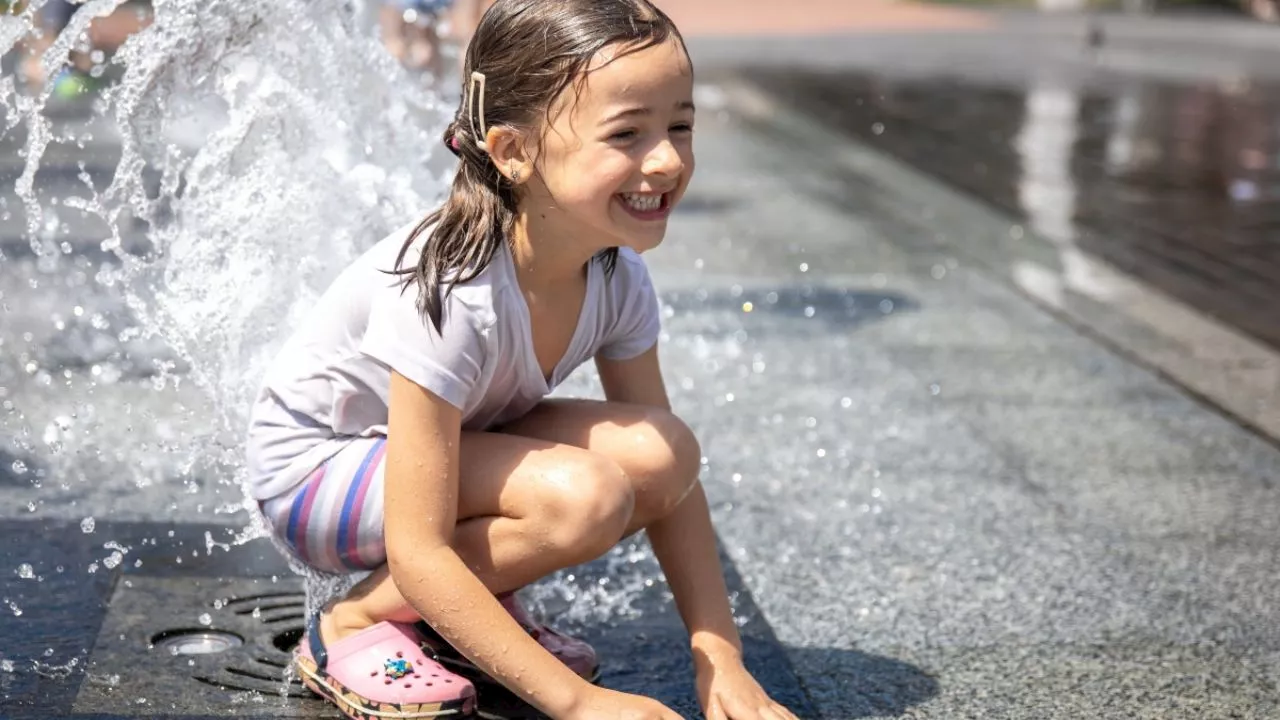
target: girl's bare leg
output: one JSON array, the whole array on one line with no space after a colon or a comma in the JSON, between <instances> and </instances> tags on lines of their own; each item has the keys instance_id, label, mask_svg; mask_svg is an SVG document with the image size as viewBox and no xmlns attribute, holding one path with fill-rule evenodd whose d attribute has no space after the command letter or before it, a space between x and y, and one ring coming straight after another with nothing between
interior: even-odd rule
<instances>
[{"instance_id":1,"label":"girl's bare leg","mask_svg":"<svg viewBox=\"0 0 1280 720\"><path fill-rule=\"evenodd\" d=\"M493 593L514 590L562 568L580 564L604 554L623 537L669 514L694 484L700 463L700 448L689 429L670 413L652 408L591 401L548 401L499 433L463 433L460 454L459 521L454 538L454 549ZM383 620L410 622L420 619L396 588L385 565L360 583L322 619L322 634L328 643Z\"/></svg>"},{"instance_id":2,"label":"girl's bare leg","mask_svg":"<svg viewBox=\"0 0 1280 720\"><path fill-rule=\"evenodd\" d=\"M670 412L658 408L592 400L558 399L544 401L528 414L504 428L503 432L583 449L605 457L623 472L635 498L635 510L626 534L639 530L668 515L693 487L701 465L701 449L695 436L685 423Z\"/></svg>"}]
</instances>

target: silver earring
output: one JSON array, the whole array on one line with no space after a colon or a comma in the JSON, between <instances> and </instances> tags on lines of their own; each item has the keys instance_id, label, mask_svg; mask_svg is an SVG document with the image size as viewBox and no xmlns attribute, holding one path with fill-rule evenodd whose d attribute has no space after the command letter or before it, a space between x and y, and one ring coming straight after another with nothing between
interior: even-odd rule
<instances>
[{"instance_id":1,"label":"silver earring","mask_svg":"<svg viewBox=\"0 0 1280 720\"><path fill-rule=\"evenodd\" d=\"M518 168L514 168L512 171L512 182L516 184L520 183L520 172Z\"/></svg>"}]
</instances>

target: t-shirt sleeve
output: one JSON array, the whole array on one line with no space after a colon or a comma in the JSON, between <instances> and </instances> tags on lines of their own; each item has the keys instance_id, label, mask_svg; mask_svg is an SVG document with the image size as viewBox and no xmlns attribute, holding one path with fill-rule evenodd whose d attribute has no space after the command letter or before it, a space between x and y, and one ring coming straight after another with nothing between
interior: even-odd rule
<instances>
[{"instance_id":1,"label":"t-shirt sleeve","mask_svg":"<svg viewBox=\"0 0 1280 720\"><path fill-rule=\"evenodd\" d=\"M429 320L422 317L416 306L417 288L411 284L403 293L397 285L383 289L376 293L371 304L369 320L359 348L362 353L382 363L411 381L432 392L461 410L481 377L485 350L483 331L473 313L452 297L445 300L442 312L441 332L437 333Z\"/></svg>"},{"instance_id":2,"label":"t-shirt sleeve","mask_svg":"<svg viewBox=\"0 0 1280 720\"><path fill-rule=\"evenodd\" d=\"M661 329L661 314L659 301L649 273L642 259L631 250L624 248L619 250L618 262L610 282L616 317L611 330L607 335L598 352L601 357L612 360L624 360L633 358L647 351L657 343Z\"/></svg>"}]
</instances>

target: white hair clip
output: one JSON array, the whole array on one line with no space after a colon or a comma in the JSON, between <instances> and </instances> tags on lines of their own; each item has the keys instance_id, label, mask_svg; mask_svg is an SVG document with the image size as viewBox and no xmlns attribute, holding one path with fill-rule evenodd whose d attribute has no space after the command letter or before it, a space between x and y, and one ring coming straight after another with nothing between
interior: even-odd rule
<instances>
[{"instance_id":1,"label":"white hair clip","mask_svg":"<svg viewBox=\"0 0 1280 720\"><path fill-rule=\"evenodd\" d=\"M473 135L476 139L475 143L477 147L484 151L488 150L486 141L487 133L485 122L485 110L486 76L479 72L472 72L468 86L467 98L469 122ZM476 126L476 100L478 100L479 130ZM474 97L473 91L478 84L478 99Z\"/></svg>"}]
</instances>

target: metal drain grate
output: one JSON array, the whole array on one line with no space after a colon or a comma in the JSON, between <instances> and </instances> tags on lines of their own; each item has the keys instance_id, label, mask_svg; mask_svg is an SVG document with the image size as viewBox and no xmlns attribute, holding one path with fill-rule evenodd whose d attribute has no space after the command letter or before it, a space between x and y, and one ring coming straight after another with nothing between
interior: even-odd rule
<instances>
[{"instance_id":1,"label":"metal drain grate","mask_svg":"<svg viewBox=\"0 0 1280 720\"><path fill-rule=\"evenodd\" d=\"M234 633L245 639L252 638L257 642L245 642L246 652L220 654L228 663L215 673L192 675L194 680L227 691L240 691L282 695L299 698L311 697L298 680L287 673L291 652L303 634L305 607L305 594L291 592L272 592L239 597L227 597L213 603L213 607L221 606L217 615L211 613L212 627Z\"/></svg>"},{"instance_id":2,"label":"metal drain grate","mask_svg":"<svg viewBox=\"0 0 1280 720\"><path fill-rule=\"evenodd\" d=\"M291 652L303 635L305 600L301 579L252 578L224 579L134 577L114 594L88 668L89 682L84 683L75 703L76 712L136 714L145 706L152 712L234 716L253 715L329 715L322 704L288 671ZM190 653L182 651L184 641L193 649Z\"/></svg>"}]
</instances>

